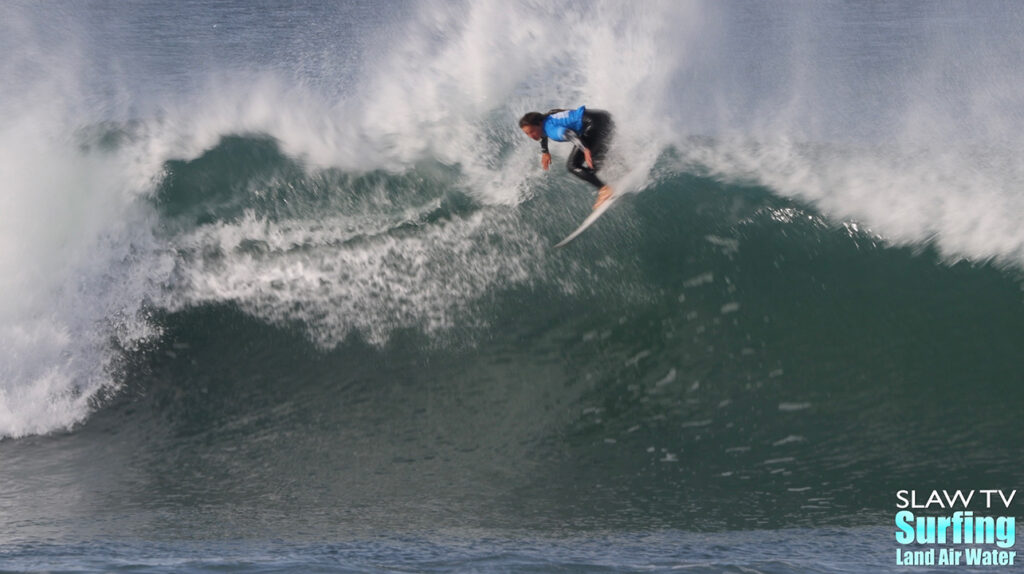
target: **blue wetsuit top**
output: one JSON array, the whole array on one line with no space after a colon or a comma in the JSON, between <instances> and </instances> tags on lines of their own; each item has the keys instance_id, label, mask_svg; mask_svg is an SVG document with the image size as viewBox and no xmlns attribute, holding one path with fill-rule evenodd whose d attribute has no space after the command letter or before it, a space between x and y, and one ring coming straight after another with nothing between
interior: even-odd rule
<instances>
[{"instance_id":1,"label":"blue wetsuit top","mask_svg":"<svg viewBox=\"0 0 1024 574\"><path fill-rule=\"evenodd\" d=\"M585 111L585 106L581 106L574 110L568 110L556 113L547 117L544 123L543 127L545 135L549 138L561 142L574 140L576 136L583 131L583 115ZM574 133L566 134L567 130L571 130Z\"/></svg>"}]
</instances>

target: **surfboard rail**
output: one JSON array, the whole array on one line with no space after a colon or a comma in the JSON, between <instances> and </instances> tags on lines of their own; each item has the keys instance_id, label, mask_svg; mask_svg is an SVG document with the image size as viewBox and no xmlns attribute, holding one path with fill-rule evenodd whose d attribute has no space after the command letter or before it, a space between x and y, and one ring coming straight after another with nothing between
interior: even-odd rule
<instances>
[{"instance_id":1,"label":"surfboard rail","mask_svg":"<svg viewBox=\"0 0 1024 574\"><path fill-rule=\"evenodd\" d=\"M616 192L601 204L598 208L594 209L582 223L571 233L565 238L554 246L554 248L560 248L565 246L582 233L602 216L621 196L621 192Z\"/></svg>"}]
</instances>

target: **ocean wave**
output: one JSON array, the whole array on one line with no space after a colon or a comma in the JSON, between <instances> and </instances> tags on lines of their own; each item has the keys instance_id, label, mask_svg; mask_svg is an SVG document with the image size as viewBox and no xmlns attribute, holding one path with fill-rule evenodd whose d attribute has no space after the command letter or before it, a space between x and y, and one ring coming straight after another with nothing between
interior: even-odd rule
<instances>
[{"instance_id":1,"label":"ocean wave","mask_svg":"<svg viewBox=\"0 0 1024 574\"><path fill-rule=\"evenodd\" d=\"M5 5L3 47L11 47L0 102L9 119L0 130L2 191L0 272L2 329L0 437L64 430L87 419L101 395L125 382L117 367L127 351L162 340L158 315L203 307L233 306L266 323L296 329L326 353L356 336L383 347L406 330L473 341L493 336L511 306L532 326L570 299L576 312L695 303L694 289L714 284L716 292L696 314L716 318L694 337L760 309L757 294L736 291L747 267L762 284L781 268L794 275L783 283L811 301L831 278L845 276L814 256L847 257L846 274L875 272L872 263L897 261L956 291L960 275L990 277L989 261L1010 271L985 292L1009 304L1004 287L1021 268L1024 240L1012 217L1020 208L1020 74L1006 55L1021 42L998 7L965 15L965 31L949 36L937 9L893 19L902 42L891 50L842 50L863 33L886 45L885 31L841 6L818 6L803 21L732 3L551 5L425 2L400 15L326 7L321 17L352 30L348 36L308 35L300 25L254 52L228 43L211 26L190 46L141 41L160 30L124 25L127 36L110 35L83 15L96 6L75 7L51 17L27 4ZM546 174L537 167L537 148L515 128L520 113L574 103L606 107L618 120L609 177L631 195L562 254L546 249L585 216L591 192L556 167L566 149L555 145L556 169ZM961 49L978 29L994 40L965 53L961 82L949 86L945 55ZM890 294L876 293L867 310L908 303ZM586 330L600 341L615 323L602 317ZM104 14L115 22L165 9L146 5L138 13ZM655 379L681 378L682 366L665 364ZM229 22L233 7L218 7L209 16ZM886 266L905 290L918 283Z\"/></svg>"}]
</instances>

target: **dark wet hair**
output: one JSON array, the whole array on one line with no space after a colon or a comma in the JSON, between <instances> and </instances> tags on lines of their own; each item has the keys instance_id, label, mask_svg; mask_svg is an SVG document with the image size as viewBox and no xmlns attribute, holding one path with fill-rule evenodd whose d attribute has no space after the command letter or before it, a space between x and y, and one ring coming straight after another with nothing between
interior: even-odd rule
<instances>
[{"instance_id":1,"label":"dark wet hair","mask_svg":"<svg viewBox=\"0 0 1024 574\"><path fill-rule=\"evenodd\" d=\"M528 125L535 126L542 126L546 118L546 115L539 112L527 112L519 121L519 127L521 128Z\"/></svg>"},{"instance_id":2,"label":"dark wet hair","mask_svg":"<svg viewBox=\"0 0 1024 574\"><path fill-rule=\"evenodd\" d=\"M554 108L543 114L538 112L527 112L519 121L519 127L521 128L527 125L539 126L543 125L548 116L559 112L566 111L566 109Z\"/></svg>"}]
</instances>

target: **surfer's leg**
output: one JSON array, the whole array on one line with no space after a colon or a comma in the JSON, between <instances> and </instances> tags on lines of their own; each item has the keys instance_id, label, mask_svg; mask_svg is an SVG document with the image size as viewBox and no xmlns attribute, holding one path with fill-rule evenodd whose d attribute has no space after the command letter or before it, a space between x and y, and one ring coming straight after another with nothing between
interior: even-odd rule
<instances>
[{"instance_id":1,"label":"surfer's leg","mask_svg":"<svg viewBox=\"0 0 1024 574\"><path fill-rule=\"evenodd\" d=\"M595 171L585 164L584 155L580 149L574 147L569 156L567 163L567 168L569 172L599 189L606 185L596 176Z\"/></svg>"},{"instance_id":2,"label":"surfer's leg","mask_svg":"<svg viewBox=\"0 0 1024 574\"><path fill-rule=\"evenodd\" d=\"M609 113L601 110L586 110L585 115L586 123L584 131L581 135L581 139L591 152L592 157L596 169L600 169L603 160L608 151L614 128L614 123Z\"/></svg>"},{"instance_id":3,"label":"surfer's leg","mask_svg":"<svg viewBox=\"0 0 1024 574\"><path fill-rule=\"evenodd\" d=\"M587 110L584 115L584 130L580 137L584 144L591 152L591 156L596 169L600 169L604 158L608 151L614 130L614 124L609 113L599 110ZM595 184L599 189L598 197L593 207L596 209L612 197L613 193L612 189L606 185ZM593 180L600 182L595 175Z\"/></svg>"}]
</instances>

